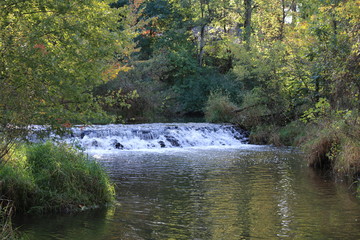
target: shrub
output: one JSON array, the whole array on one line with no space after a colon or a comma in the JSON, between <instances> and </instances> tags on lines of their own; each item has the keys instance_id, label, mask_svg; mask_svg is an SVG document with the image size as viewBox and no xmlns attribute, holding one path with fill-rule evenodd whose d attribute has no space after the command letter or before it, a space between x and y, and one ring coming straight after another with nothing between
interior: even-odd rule
<instances>
[{"instance_id":1,"label":"shrub","mask_svg":"<svg viewBox=\"0 0 360 240\"><path fill-rule=\"evenodd\" d=\"M250 136L250 142L256 144L271 144L277 146L299 146L303 141L305 137L306 133L306 125L299 121L294 121L282 127L274 124L268 124L260 125L253 127Z\"/></svg>"},{"instance_id":2,"label":"shrub","mask_svg":"<svg viewBox=\"0 0 360 240\"><path fill-rule=\"evenodd\" d=\"M274 125L260 125L255 127L254 127L250 134L249 139L252 144L272 144L276 146L278 146L282 145L280 142L278 131L278 127Z\"/></svg>"},{"instance_id":3,"label":"shrub","mask_svg":"<svg viewBox=\"0 0 360 240\"><path fill-rule=\"evenodd\" d=\"M261 125L265 125L268 121L264 121L264 116L268 116L271 112L269 108L265 105L266 99L262 95L261 91L257 88L250 91L243 93L243 100L241 106L241 108L237 111L236 116L236 123L242 126L247 129L256 130L254 129Z\"/></svg>"},{"instance_id":4,"label":"shrub","mask_svg":"<svg viewBox=\"0 0 360 240\"><path fill-rule=\"evenodd\" d=\"M218 122L222 123L227 122L231 122L233 118L234 114L234 112L237 108L235 104L231 102L229 96L225 94L220 91L214 91L216 92L211 92L206 103L205 108L205 119L209 122Z\"/></svg>"},{"instance_id":5,"label":"shrub","mask_svg":"<svg viewBox=\"0 0 360 240\"><path fill-rule=\"evenodd\" d=\"M293 121L286 125L286 126L282 127L278 130L279 138L280 143L281 141L281 145L292 146L299 146L302 142L306 134L306 125L300 121Z\"/></svg>"}]
</instances>

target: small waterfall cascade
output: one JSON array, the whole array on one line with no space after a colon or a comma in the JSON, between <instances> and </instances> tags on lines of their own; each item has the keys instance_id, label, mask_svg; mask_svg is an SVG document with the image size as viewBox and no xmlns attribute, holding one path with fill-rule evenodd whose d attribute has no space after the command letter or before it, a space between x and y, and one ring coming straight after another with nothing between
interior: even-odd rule
<instances>
[{"instance_id":1,"label":"small waterfall cascade","mask_svg":"<svg viewBox=\"0 0 360 240\"><path fill-rule=\"evenodd\" d=\"M66 141L73 142L88 150L133 150L150 149L173 148L204 147L208 147L212 146L217 147L234 147L247 143L246 132L232 125L203 123L180 123L172 124L155 123L151 124L119 125L99 125L84 127L76 127L72 128L72 133Z\"/></svg>"}]
</instances>

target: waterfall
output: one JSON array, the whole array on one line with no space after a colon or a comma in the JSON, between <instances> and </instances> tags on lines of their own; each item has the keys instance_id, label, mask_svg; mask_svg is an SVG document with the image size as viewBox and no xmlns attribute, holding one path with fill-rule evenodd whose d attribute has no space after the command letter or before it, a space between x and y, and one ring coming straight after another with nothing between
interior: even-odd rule
<instances>
[{"instance_id":1,"label":"waterfall","mask_svg":"<svg viewBox=\"0 0 360 240\"><path fill-rule=\"evenodd\" d=\"M172 124L155 123L151 124L117 125L99 125L84 127L76 127L72 128L72 133L66 141L75 143L87 150L133 150L150 149L173 148L206 147L236 147L244 144L247 140L245 131L242 130L232 125L203 123L180 123Z\"/></svg>"}]
</instances>

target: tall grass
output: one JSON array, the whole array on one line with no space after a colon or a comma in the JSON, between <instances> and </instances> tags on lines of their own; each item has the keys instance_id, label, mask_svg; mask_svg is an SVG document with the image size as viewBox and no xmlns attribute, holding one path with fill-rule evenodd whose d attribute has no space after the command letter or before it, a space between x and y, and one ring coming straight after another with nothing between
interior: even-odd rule
<instances>
[{"instance_id":1,"label":"tall grass","mask_svg":"<svg viewBox=\"0 0 360 240\"><path fill-rule=\"evenodd\" d=\"M105 172L99 164L85 155L64 144L57 145L47 142L47 143L33 145L17 149L12 156L10 161L0 167L1 182L0 187L0 194L4 198L13 200L14 206L17 212L30 213L66 212L111 202L114 198L114 188Z\"/></svg>"},{"instance_id":2,"label":"tall grass","mask_svg":"<svg viewBox=\"0 0 360 240\"><path fill-rule=\"evenodd\" d=\"M316 168L325 168L340 176L354 176L360 173L360 118L355 114L348 115L350 116L328 118L318 122L312 127L313 131L308 131L307 141L304 148L306 153L307 153L309 165Z\"/></svg>"},{"instance_id":3,"label":"tall grass","mask_svg":"<svg viewBox=\"0 0 360 240\"><path fill-rule=\"evenodd\" d=\"M5 240L12 240L19 239L17 232L13 229L11 218L13 213L13 210L12 201L7 200L3 199L0 199L0 239Z\"/></svg>"}]
</instances>

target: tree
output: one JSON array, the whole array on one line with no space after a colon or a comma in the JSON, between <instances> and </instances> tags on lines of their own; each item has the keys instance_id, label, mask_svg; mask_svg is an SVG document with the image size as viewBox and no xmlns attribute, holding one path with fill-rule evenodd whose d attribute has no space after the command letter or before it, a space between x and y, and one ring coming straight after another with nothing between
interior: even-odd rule
<instances>
[{"instance_id":1,"label":"tree","mask_svg":"<svg viewBox=\"0 0 360 240\"><path fill-rule=\"evenodd\" d=\"M74 122L84 122L93 112L101 112L99 106L92 95L93 87L105 81L121 68L116 59L124 59L131 51L132 31L124 18L119 20L120 11L127 12L126 8L116 9L109 6L109 1L92 0L86 1L29 0L25 1L9 0L3 0L0 4L0 119L0 151L0 157L4 156L13 142L26 135L30 124L48 124L57 130ZM119 32L120 24L123 30Z\"/></svg>"}]
</instances>

